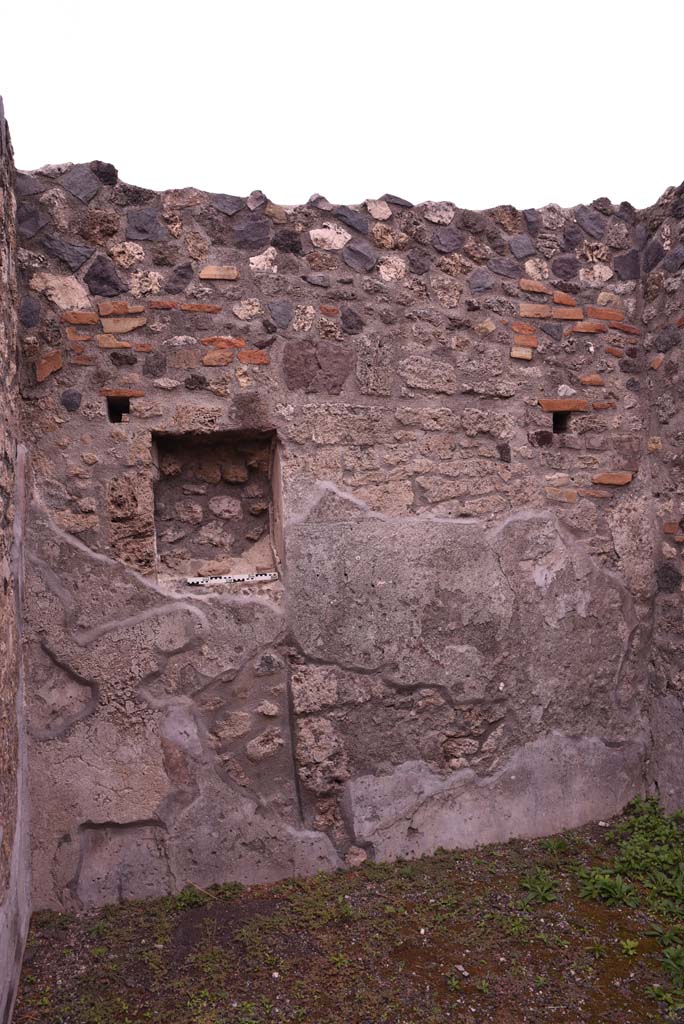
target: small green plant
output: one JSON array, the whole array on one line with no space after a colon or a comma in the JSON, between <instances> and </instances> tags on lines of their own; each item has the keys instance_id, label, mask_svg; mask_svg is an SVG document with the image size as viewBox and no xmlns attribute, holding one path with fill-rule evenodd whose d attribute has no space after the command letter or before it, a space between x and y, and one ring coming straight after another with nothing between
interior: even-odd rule
<instances>
[{"instance_id":1,"label":"small green plant","mask_svg":"<svg viewBox=\"0 0 684 1024\"><path fill-rule=\"evenodd\" d=\"M568 841L562 836L550 837L542 840L540 846L546 851L556 857L561 855L567 853L570 847Z\"/></svg>"},{"instance_id":2,"label":"small green plant","mask_svg":"<svg viewBox=\"0 0 684 1024\"><path fill-rule=\"evenodd\" d=\"M551 874L545 868L537 868L522 879L521 886L528 894L523 900L523 907L535 902L543 904L555 901L558 895L558 884Z\"/></svg>"},{"instance_id":3,"label":"small green plant","mask_svg":"<svg viewBox=\"0 0 684 1024\"><path fill-rule=\"evenodd\" d=\"M475 988L480 992L484 994L489 994L490 989L489 982L485 979L481 979L475 983Z\"/></svg>"},{"instance_id":4,"label":"small green plant","mask_svg":"<svg viewBox=\"0 0 684 1024\"><path fill-rule=\"evenodd\" d=\"M609 906L615 906L621 903L630 907L635 907L638 902L637 894L633 885L618 874L613 875L608 871L595 868L590 870L581 869L579 873L580 883L580 894L582 898L591 899L604 902Z\"/></svg>"},{"instance_id":5,"label":"small green plant","mask_svg":"<svg viewBox=\"0 0 684 1024\"><path fill-rule=\"evenodd\" d=\"M607 953L606 948L598 941L587 947L587 952L596 960L600 959L605 957Z\"/></svg>"},{"instance_id":6,"label":"small green plant","mask_svg":"<svg viewBox=\"0 0 684 1024\"><path fill-rule=\"evenodd\" d=\"M629 957L635 956L638 950L639 944L637 940L629 939L620 940L620 946L623 954Z\"/></svg>"},{"instance_id":7,"label":"small green plant","mask_svg":"<svg viewBox=\"0 0 684 1024\"><path fill-rule=\"evenodd\" d=\"M665 972L676 989L680 990L684 990L684 945L671 945L665 949L661 962Z\"/></svg>"},{"instance_id":8,"label":"small green plant","mask_svg":"<svg viewBox=\"0 0 684 1024\"><path fill-rule=\"evenodd\" d=\"M447 989L451 992L455 992L459 990L461 986L461 979L456 972L452 972L446 976L446 981Z\"/></svg>"}]
</instances>

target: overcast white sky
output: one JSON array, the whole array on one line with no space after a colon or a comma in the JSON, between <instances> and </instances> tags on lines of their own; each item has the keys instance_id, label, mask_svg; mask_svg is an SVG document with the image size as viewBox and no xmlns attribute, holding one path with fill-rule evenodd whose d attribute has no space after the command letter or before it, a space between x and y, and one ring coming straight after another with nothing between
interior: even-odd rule
<instances>
[{"instance_id":1,"label":"overcast white sky","mask_svg":"<svg viewBox=\"0 0 684 1024\"><path fill-rule=\"evenodd\" d=\"M243 196L258 187L277 203L297 203L319 191L335 202L356 203L389 191L415 201L448 199L475 210L507 201L522 208L554 201L569 206L605 195L643 207L684 178L683 81L681 50L684 9L683 0L544 0L343 0L202 0L198 2L167 0L5 0L0 21L3 38L0 86L13 136L17 165L27 170L48 163L102 159L116 164L124 181L157 189L190 185Z\"/></svg>"}]
</instances>

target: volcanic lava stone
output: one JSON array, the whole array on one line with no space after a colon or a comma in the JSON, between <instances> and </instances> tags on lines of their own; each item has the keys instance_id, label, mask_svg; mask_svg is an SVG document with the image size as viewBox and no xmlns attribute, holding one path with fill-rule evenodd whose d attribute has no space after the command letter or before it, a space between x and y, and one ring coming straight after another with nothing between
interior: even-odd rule
<instances>
[{"instance_id":1,"label":"volcanic lava stone","mask_svg":"<svg viewBox=\"0 0 684 1024\"><path fill-rule=\"evenodd\" d=\"M589 235L597 240L601 240L605 232L607 223L607 218L597 210L583 206L579 206L576 211L576 219L581 228Z\"/></svg>"},{"instance_id":2,"label":"volcanic lava stone","mask_svg":"<svg viewBox=\"0 0 684 1024\"><path fill-rule=\"evenodd\" d=\"M375 266L377 262L377 255L368 242L361 240L349 242L342 251L342 255L344 262L354 270L361 272L366 272L372 270Z\"/></svg>"},{"instance_id":3,"label":"volcanic lava stone","mask_svg":"<svg viewBox=\"0 0 684 1024\"><path fill-rule=\"evenodd\" d=\"M659 566L656 572L657 586L659 591L670 593L676 592L680 587L682 579L682 574L672 563L668 562Z\"/></svg>"},{"instance_id":4,"label":"volcanic lava stone","mask_svg":"<svg viewBox=\"0 0 684 1024\"><path fill-rule=\"evenodd\" d=\"M245 218L234 226L233 232L234 242L237 247L256 251L264 248L269 245L271 236L271 221L266 217L260 214L255 214Z\"/></svg>"},{"instance_id":5,"label":"volcanic lava stone","mask_svg":"<svg viewBox=\"0 0 684 1024\"><path fill-rule=\"evenodd\" d=\"M471 290L475 295L492 289L497 282L497 278L485 268L476 268L468 277L468 282Z\"/></svg>"},{"instance_id":6,"label":"volcanic lava stone","mask_svg":"<svg viewBox=\"0 0 684 1024\"><path fill-rule=\"evenodd\" d=\"M98 256L93 262L84 276L84 280L92 294L110 297L121 294L126 291L126 286L119 278L113 261L104 256Z\"/></svg>"},{"instance_id":7,"label":"volcanic lava stone","mask_svg":"<svg viewBox=\"0 0 684 1024\"><path fill-rule=\"evenodd\" d=\"M640 275L640 257L638 249L633 249L625 254L616 256L614 260L614 269L619 279L623 281L632 280L637 280Z\"/></svg>"},{"instance_id":8,"label":"volcanic lava stone","mask_svg":"<svg viewBox=\"0 0 684 1024\"><path fill-rule=\"evenodd\" d=\"M431 261L429 254L423 250L413 249L408 252L407 257L409 270L414 274L419 276L425 273L430 269Z\"/></svg>"},{"instance_id":9,"label":"volcanic lava stone","mask_svg":"<svg viewBox=\"0 0 684 1024\"><path fill-rule=\"evenodd\" d=\"M44 235L41 240L41 244L48 254L64 263L72 273L76 271L95 253L95 248L90 246L68 243L53 235Z\"/></svg>"},{"instance_id":10,"label":"volcanic lava stone","mask_svg":"<svg viewBox=\"0 0 684 1024\"><path fill-rule=\"evenodd\" d=\"M19 308L19 318L21 323L24 327L31 328L35 327L39 324L41 316L41 304L39 300L32 296L24 296L21 301Z\"/></svg>"},{"instance_id":11,"label":"volcanic lava stone","mask_svg":"<svg viewBox=\"0 0 684 1024\"><path fill-rule=\"evenodd\" d=\"M118 367L135 365L137 362L137 356L132 352L128 350L114 350L110 352L110 359L113 364Z\"/></svg>"},{"instance_id":12,"label":"volcanic lava stone","mask_svg":"<svg viewBox=\"0 0 684 1024\"><path fill-rule=\"evenodd\" d=\"M144 376L153 377L158 377L164 374L167 367L167 356L163 353L159 351L145 354L144 364L142 372Z\"/></svg>"},{"instance_id":13,"label":"volcanic lava stone","mask_svg":"<svg viewBox=\"0 0 684 1024\"><path fill-rule=\"evenodd\" d=\"M276 327L282 329L286 329L291 322L293 315L293 304L287 299L274 299L267 303L267 308Z\"/></svg>"},{"instance_id":14,"label":"volcanic lava stone","mask_svg":"<svg viewBox=\"0 0 684 1024\"><path fill-rule=\"evenodd\" d=\"M165 282L164 291L171 294L179 293L185 289L193 277L193 269L191 263L186 263L178 266Z\"/></svg>"},{"instance_id":15,"label":"volcanic lava stone","mask_svg":"<svg viewBox=\"0 0 684 1024\"><path fill-rule=\"evenodd\" d=\"M368 234L368 220L367 216L348 207L342 206L336 206L332 212L335 217L340 220L349 227L363 234Z\"/></svg>"},{"instance_id":16,"label":"volcanic lava stone","mask_svg":"<svg viewBox=\"0 0 684 1024\"><path fill-rule=\"evenodd\" d=\"M360 333L365 323L361 316L351 307L341 307L340 317L342 329L345 333L352 335Z\"/></svg>"},{"instance_id":17,"label":"volcanic lava stone","mask_svg":"<svg viewBox=\"0 0 684 1024\"><path fill-rule=\"evenodd\" d=\"M465 239L465 235L461 230L451 225L438 227L432 234L432 245L437 251L448 254L456 251L463 246Z\"/></svg>"},{"instance_id":18,"label":"volcanic lava stone","mask_svg":"<svg viewBox=\"0 0 684 1024\"><path fill-rule=\"evenodd\" d=\"M646 247L644 252L643 263L644 272L648 273L654 269L662 259L665 253L663 246L657 239L653 239Z\"/></svg>"},{"instance_id":19,"label":"volcanic lava stone","mask_svg":"<svg viewBox=\"0 0 684 1024\"><path fill-rule=\"evenodd\" d=\"M89 202L97 193L102 183L87 165L79 165L72 168L60 177L60 183L65 189L85 203Z\"/></svg>"},{"instance_id":20,"label":"volcanic lava stone","mask_svg":"<svg viewBox=\"0 0 684 1024\"><path fill-rule=\"evenodd\" d=\"M139 240L160 241L165 240L169 237L167 228L161 223L157 214L153 209L145 208L130 210L127 217L126 239L131 240Z\"/></svg>"},{"instance_id":21,"label":"volcanic lava stone","mask_svg":"<svg viewBox=\"0 0 684 1024\"><path fill-rule=\"evenodd\" d=\"M273 245L280 251L289 252L295 255L302 255L302 245L300 233L290 228L283 228L275 233L273 240Z\"/></svg>"},{"instance_id":22,"label":"volcanic lava stone","mask_svg":"<svg viewBox=\"0 0 684 1024\"><path fill-rule=\"evenodd\" d=\"M239 197L223 194L212 195L211 205L220 212L225 214L231 217L245 207L245 201Z\"/></svg>"},{"instance_id":23,"label":"volcanic lava stone","mask_svg":"<svg viewBox=\"0 0 684 1024\"><path fill-rule=\"evenodd\" d=\"M78 390L72 389L68 389L63 391L60 397L61 404L68 412L74 412L78 410L81 404L82 396Z\"/></svg>"},{"instance_id":24,"label":"volcanic lava stone","mask_svg":"<svg viewBox=\"0 0 684 1024\"><path fill-rule=\"evenodd\" d=\"M110 163L97 160L90 162L90 167L93 172L103 183L111 186L116 184L118 179L118 171L115 166Z\"/></svg>"},{"instance_id":25,"label":"volcanic lava stone","mask_svg":"<svg viewBox=\"0 0 684 1024\"><path fill-rule=\"evenodd\" d=\"M576 276L579 270L579 262L575 256L569 254L556 256L551 263L552 272L560 278L564 278L571 279Z\"/></svg>"}]
</instances>

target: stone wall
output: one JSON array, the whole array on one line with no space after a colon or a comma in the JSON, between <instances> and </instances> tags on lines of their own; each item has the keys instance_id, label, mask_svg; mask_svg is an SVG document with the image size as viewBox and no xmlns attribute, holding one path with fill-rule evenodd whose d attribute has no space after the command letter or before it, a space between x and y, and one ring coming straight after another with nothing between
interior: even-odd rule
<instances>
[{"instance_id":1,"label":"stone wall","mask_svg":"<svg viewBox=\"0 0 684 1024\"><path fill-rule=\"evenodd\" d=\"M29 867L24 725L20 664L20 609L21 568L19 556L21 505L18 464L22 460L17 448L17 310L14 170L9 132L0 98L0 1023L7 1024L11 1017L29 916Z\"/></svg>"},{"instance_id":2,"label":"stone wall","mask_svg":"<svg viewBox=\"0 0 684 1024\"><path fill-rule=\"evenodd\" d=\"M302 208L279 207L257 192L245 199L184 189L159 194L120 182L111 164L53 166L18 177L24 433L33 464L27 590L34 892L38 907L75 908L232 879L252 881L522 835L543 834L617 812L631 796L657 787L682 804L680 669L681 552L678 381L684 204L674 190L648 212L602 200L572 209L462 211L446 201L414 206L392 195L354 207L334 206L318 195ZM187 577L275 570L278 580L189 587Z\"/></svg>"}]
</instances>

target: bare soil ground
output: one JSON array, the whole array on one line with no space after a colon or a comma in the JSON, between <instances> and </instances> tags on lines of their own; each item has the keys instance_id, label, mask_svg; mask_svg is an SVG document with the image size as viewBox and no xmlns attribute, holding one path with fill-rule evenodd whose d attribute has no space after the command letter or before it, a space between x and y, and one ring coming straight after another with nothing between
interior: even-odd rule
<instances>
[{"instance_id":1,"label":"bare soil ground","mask_svg":"<svg viewBox=\"0 0 684 1024\"><path fill-rule=\"evenodd\" d=\"M514 842L467 851L443 852L416 861L365 865L357 870L243 889L231 884L204 892L191 885L176 897L122 904L74 916L51 913L34 914L14 1024L289 1024L444 1024L632 1024L684 1020L684 820L663 815L653 801L635 801L621 818L542 840Z\"/></svg>"}]
</instances>

